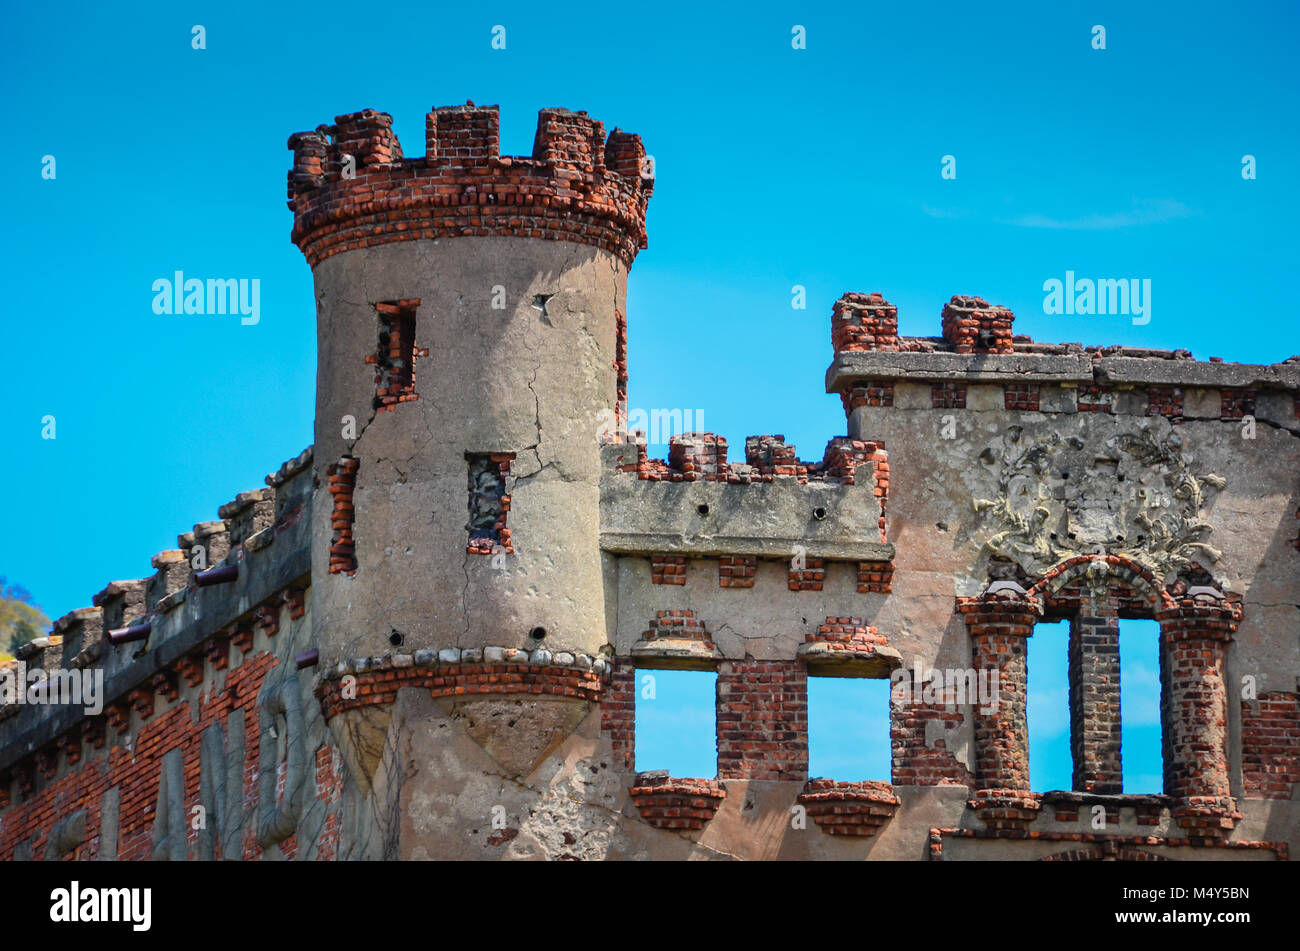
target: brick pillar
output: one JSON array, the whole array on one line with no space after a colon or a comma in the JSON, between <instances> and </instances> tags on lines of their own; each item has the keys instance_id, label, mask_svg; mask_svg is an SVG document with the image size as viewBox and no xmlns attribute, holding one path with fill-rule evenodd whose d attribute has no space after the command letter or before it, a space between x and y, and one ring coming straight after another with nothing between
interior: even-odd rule
<instances>
[{"instance_id":1,"label":"brick pillar","mask_svg":"<svg viewBox=\"0 0 1300 951\"><path fill-rule=\"evenodd\" d=\"M614 661L600 704L602 732L608 733L617 768L630 772L634 770L635 752L635 701L636 669L631 662L624 659Z\"/></svg>"},{"instance_id":2,"label":"brick pillar","mask_svg":"<svg viewBox=\"0 0 1300 951\"><path fill-rule=\"evenodd\" d=\"M1122 793L1119 619L1114 599L1104 596L1084 598L1078 615L1071 625L1069 648L1069 695L1074 773L1073 790L1108 794Z\"/></svg>"},{"instance_id":3,"label":"brick pillar","mask_svg":"<svg viewBox=\"0 0 1300 951\"><path fill-rule=\"evenodd\" d=\"M719 779L777 780L804 782L808 778L807 673L801 661L728 661L719 664L717 683L717 742Z\"/></svg>"},{"instance_id":4,"label":"brick pillar","mask_svg":"<svg viewBox=\"0 0 1300 951\"><path fill-rule=\"evenodd\" d=\"M1156 615L1161 626L1162 712L1164 723L1165 793L1175 798L1173 814L1191 835L1216 836L1231 830L1239 816L1231 795L1227 750L1228 690L1224 675L1226 650L1241 619L1239 606L1215 596L1200 594L1185 598Z\"/></svg>"},{"instance_id":5,"label":"brick pillar","mask_svg":"<svg viewBox=\"0 0 1300 951\"><path fill-rule=\"evenodd\" d=\"M1041 612L1041 604L1015 586L999 587L1009 583L999 583L996 588L978 597L958 599L957 604L971 638L973 663L976 670L992 669L998 672L997 704L992 712L984 713L978 705L973 708L976 782L981 789L1030 790L1026 709L1027 641Z\"/></svg>"}]
</instances>

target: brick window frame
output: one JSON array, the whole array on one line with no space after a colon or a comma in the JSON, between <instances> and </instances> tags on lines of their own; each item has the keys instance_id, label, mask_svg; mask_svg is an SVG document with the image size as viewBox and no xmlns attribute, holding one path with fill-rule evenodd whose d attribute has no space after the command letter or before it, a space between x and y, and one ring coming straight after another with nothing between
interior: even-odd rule
<instances>
[{"instance_id":1,"label":"brick window frame","mask_svg":"<svg viewBox=\"0 0 1300 951\"><path fill-rule=\"evenodd\" d=\"M894 816L900 803L892 783L897 761L893 730L895 719L892 674L902 663L901 656L874 627L855 617L828 617L815 631L809 631L796 654L796 662L801 668L801 702L798 708L799 731L796 736L805 782L797 801L825 834L861 837L871 836ZM886 685L886 721L889 725L890 776L888 780L844 781L809 775L808 680L818 677L884 681Z\"/></svg>"},{"instance_id":2,"label":"brick window frame","mask_svg":"<svg viewBox=\"0 0 1300 951\"><path fill-rule=\"evenodd\" d=\"M1122 697L1120 678L1120 622L1124 620L1155 620L1155 608L1126 586L1109 585L1104 593L1090 591L1085 583L1076 580L1047 598L1039 625L1065 621L1068 625L1068 692L1072 775L1071 790L1045 790L1041 792L1072 792L1119 796L1123 792ZM1167 727L1162 721L1162 736Z\"/></svg>"},{"instance_id":3,"label":"brick window frame","mask_svg":"<svg viewBox=\"0 0 1300 951\"><path fill-rule=\"evenodd\" d=\"M1196 729L1185 721L1190 714L1171 692L1170 675L1178 647L1175 641L1181 616L1175 613L1175 594L1188 588L1182 580L1172 589L1162 589L1151 572L1120 556L1083 555L1072 558L1050 570L1028 593L1042 599L1042 612L1036 623L1069 621L1071 736L1074 792L1107 795L1122 795L1122 752L1119 747L1122 703L1120 684L1118 632L1121 620L1150 620L1160 623L1161 733L1164 785L1161 795L1175 795L1176 777L1198 772L1198 764L1187 762L1190 752L1175 747L1180 736ZM1083 697L1113 699L1113 713L1089 720ZM1089 584L1084 572L1103 557L1108 569L1095 588ZM1196 757L1220 764L1227 756L1226 736L1222 748ZM1215 787L1210 793L1221 796L1223 791ZM1223 641L1231 640L1231 630Z\"/></svg>"}]
</instances>

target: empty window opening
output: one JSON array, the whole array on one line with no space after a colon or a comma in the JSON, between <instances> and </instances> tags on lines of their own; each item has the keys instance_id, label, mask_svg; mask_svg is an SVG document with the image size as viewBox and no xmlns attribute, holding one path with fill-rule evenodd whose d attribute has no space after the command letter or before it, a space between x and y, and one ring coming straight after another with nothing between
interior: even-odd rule
<instances>
[{"instance_id":1,"label":"empty window opening","mask_svg":"<svg viewBox=\"0 0 1300 951\"><path fill-rule=\"evenodd\" d=\"M809 777L851 782L866 781L891 781L892 759L890 710L890 681L885 679L833 677L808 677L808 706Z\"/></svg>"},{"instance_id":2,"label":"empty window opening","mask_svg":"<svg viewBox=\"0 0 1300 951\"><path fill-rule=\"evenodd\" d=\"M1028 639L1027 662L1027 713L1030 779L1031 788L1036 792L1073 789L1073 762L1069 692L1069 651L1070 625L1068 621L1035 625L1033 636Z\"/></svg>"},{"instance_id":3,"label":"empty window opening","mask_svg":"<svg viewBox=\"0 0 1300 951\"><path fill-rule=\"evenodd\" d=\"M1163 778L1159 624L1153 620L1122 620L1120 624L1121 737L1123 790L1124 794L1143 794L1158 793L1163 790Z\"/></svg>"},{"instance_id":4,"label":"empty window opening","mask_svg":"<svg viewBox=\"0 0 1300 951\"><path fill-rule=\"evenodd\" d=\"M667 770L673 778L714 778L717 773L716 725L717 673L712 671L641 669L636 670L635 691L635 767L637 771Z\"/></svg>"}]
</instances>

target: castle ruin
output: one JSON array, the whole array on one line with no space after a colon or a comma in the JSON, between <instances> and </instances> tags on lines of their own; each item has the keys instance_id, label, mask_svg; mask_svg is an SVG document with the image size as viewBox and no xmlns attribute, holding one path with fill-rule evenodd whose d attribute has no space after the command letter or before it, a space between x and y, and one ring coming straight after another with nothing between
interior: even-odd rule
<instances>
[{"instance_id":1,"label":"castle ruin","mask_svg":"<svg viewBox=\"0 0 1300 951\"><path fill-rule=\"evenodd\" d=\"M112 582L25 649L16 664L48 671L103 671L104 709L11 702L0 709L0 859L764 859L1286 859L1300 841L1300 357L1269 366L1202 361L1180 351L1038 343L1014 333L1012 312L969 295L947 301L934 337L899 337L897 311L881 294L845 294L833 307L826 391L841 396L847 431L806 461L779 434L746 438L742 462L711 432L673 436L666 461L648 458L644 436L621 425L627 394L627 273L646 239L653 170L639 138L563 108L542 110L531 157L500 157L497 108L467 104L429 112L423 158L406 158L386 114L366 110L290 138L292 237L314 273L318 367L314 445L154 557L149 577ZM888 679L904 687L890 705L890 782L808 776L807 681L822 676ZM716 671L716 776L635 773L638 670ZM1120 785L1119 621L1150 618L1160 625L1164 791L1127 796ZM1073 789L1037 792L1029 787L1025 651L1036 624L1068 619ZM910 688L912 664L997 673L997 703Z\"/></svg>"}]
</instances>

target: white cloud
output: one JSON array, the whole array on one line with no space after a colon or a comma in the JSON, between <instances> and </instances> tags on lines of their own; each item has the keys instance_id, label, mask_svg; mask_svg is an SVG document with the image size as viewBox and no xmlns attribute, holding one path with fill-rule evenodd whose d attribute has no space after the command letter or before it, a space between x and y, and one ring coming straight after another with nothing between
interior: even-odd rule
<instances>
[{"instance_id":1,"label":"white cloud","mask_svg":"<svg viewBox=\"0 0 1300 951\"><path fill-rule=\"evenodd\" d=\"M1113 230L1165 222L1190 217L1195 213L1184 204L1175 200L1161 199L1134 202L1134 207L1127 211L1108 213L1091 213L1080 217L1068 218L1057 218L1038 213L1033 213L1000 222L1018 227L1063 230Z\"/></svg>"}]
</instances>

